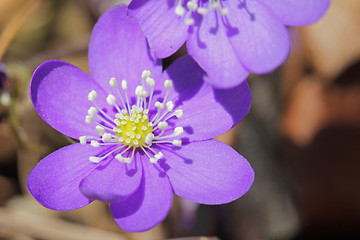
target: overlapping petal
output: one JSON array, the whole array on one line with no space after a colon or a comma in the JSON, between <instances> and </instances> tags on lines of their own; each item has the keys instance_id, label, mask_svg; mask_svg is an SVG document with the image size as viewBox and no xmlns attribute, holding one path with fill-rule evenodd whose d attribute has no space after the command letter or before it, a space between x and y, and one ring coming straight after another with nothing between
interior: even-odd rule
<instances>
[{"instance_id":1,"label":"overlapping petal","mask_svg":"<svg viewBox=\"0 0 360 240\"><path fill-rule=\"evenodd\" d=\"M288 0L284 1L272 0L258 0L273 12L285 25L298 26L302 26L307 25L313 23L318 20L323 16L327 9L330 3L330 0Z\"/></svg>"},{"instance_id":2,"label":"overlapping petal","mask_svg":"<svg viewBox=\"0 0 360 240\"><path fill-rule=\"evenodd\" d=\"M41 64L35 71L32 77L30 88L30 96L34 106L39 115L51 126L60 132L72 138L78 138L83 135L93 135L93 126L85 124L85 117L89 108L92 104L88 99L88 93L92 90L96 90L98 94L98 100L99 105L106 106L105 98L106 94L101 87L84 72L78 68L68 63L62 61L52 60Z\"/></svg>"},{"instance_id":3,"label":"overlapping petal","mask_svg":"<svg viewBox=\"0 0 360 240\"><path fill-rule=\"evenodd\" d=\"M45 207L55 210L70 210L79 208L88 204L92 201L84 196L79 188L80 181L98 166L88 160L89 156L93 156L99 153L100 149L89 146L90 145L73 144L62 148L42 159L34 169L30 173L27 180L27 187L32 196Z\"/></svg>"},{"instance_id":4,"label":"overlapping petal","mask_svg":"<svg viewBox=\"0 0 360 240\"><path fill-rule=\"evenodd\" d=\"M150 0L133 0L129 5L128 14L139 22L149 42L150 47L155 53L156 57L160 58L164 58L169 56L176 52L183 44L186 40L188 36L188 31L187 33L188 26L185 25L184 21L184 17L180 17L175 14L175 8L176 4L174 0L158 0L154 1Z\"/></svg>"},{"instance_id":5,"label":"overlapping petal","mask_svg":"<svg viewBox=\"0 0 360 240\"><path fill-rule=\"evenodd\" d=\"M90 199L99 200L110 203L122 201L123 200L133 193L139 188L142 177L142 164L140 160L135 158L131 164L126 164L118 162L115 158L110 160L107 164L99 166L81 182L80 187L81 192Z\"/></svg>"},{"instance_id":6,"label":"overlapping petal","mask_svg":"<svg viewBox=\"0 0 360 240\"><path fill-rule=\"evenodd\" d=\"M238 29L238 34L234 34L228 38L235 52L247 69L255 73L266 73L273 70L285 61L289 53L290 47L290 41L287 29L285 27L264 5L256 1L247 1L241 4L237 3L237 1L227 1L226 4L230 10L226 17L230 25Z\"/></svg>"},{"instance_id":7,"label":"overlapping petal","mask_svg":"<svg viewBox=\"0 0 360 240\"><path fill-rule=\"evenodd\" d=\"M141 78L143 70L151 70L153 77L157 78L161 75L162 69L161 62L155 59L149 50L146 39L138 23L134 20L126 16L126 7L121 5L111 9L103 14L95 26L93 30L89 47L89 66L92 77L109 93L117 94L115 90L109 86L109 82L110 78L115 77L119 83L124 79L128 81L128 92L132 94L135 90L136 86L141 84Z\"/></svg>"},{"instance_id":8,"label":"overlapping petal","mask_svg":"<svg viewBox=\"0 0 360 240\"><path fill-rule=\"evenodd\" d=\"M137 192L124 201L117 203L110 204L110 209L113 216L119 227L129 232L144 231L153 227L159 223L167 216L172 204L172 196L173 194L171 186L167 177L161 170L156 168L155 165L151 164L146 157L142 159L143 165L143 176L141 185Z\"/></svg>"},{"instance_id":9,"label":"overlapping petal","mask_svg":"<svg viewBox=\"0 0 360 240\"><path fill-rule=\"evenodd\" d=\"M182 147L177 150L162 150L165 160L159 165L164 168L173 188L175 194L192 201L204 204L223 204L234 200L240 197L248 191L252 184L254 179L254 172L247 160L230 147L215 140L207 140L209 141L194 142L188 145Z\"/></svg>"},{"instance_id":10,"label":"overlapping petal","mask_svg":"<svg viewBox=\"0 0 360 240\"><path fill-rule=\"evenodd\" d=\"M233 48L229 41L230 34L234 34L235 30L225 26L222 18L217 12L213 11L202 17L198 17L196 20L197 27L192 27L193 30L187 41L187 49L189 53L199 64L202 68L206 70L208 77L206 81L213 86L217 88L230 88L238 85L245 80L249 73L241 63L240 59L235 53Z\"/></svg>"},{"instance_id":11,"label":"overlapping petal","mask_svg":"<svg viewBox=\"0 0 360 240\"><path fill-rule=\"evenodd\" d=\"M174 121L177 126L182 126L185 132L183 137L191 141L209 139L219 135L228 130L241 121L247 114L249 110L251 101L251 94L247 83L245 82L234 88L221 90L214 89L208 84L203 82L206 76L203 70L188 56L184 56L176 61L164 72L161 83L165 79L172 79L174 84L174 91L169 97L179 109L182 109L184 114L182 118Z\"/></svg>"}]
</instances>

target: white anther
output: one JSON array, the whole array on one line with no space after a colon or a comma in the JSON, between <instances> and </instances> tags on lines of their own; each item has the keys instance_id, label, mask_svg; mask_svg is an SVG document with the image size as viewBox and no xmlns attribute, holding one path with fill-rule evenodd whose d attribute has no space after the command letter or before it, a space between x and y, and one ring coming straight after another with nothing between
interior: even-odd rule
<instances>
[{"instance_id":1,"label":"white anther","mask_svg":"<svg viewBox=\"0 0 360 240\"><path fill-rule=\"evenodd\" d=\"M105 129L104 128L100 126L96 126L95 129L96 135L97 133L100 137L101 136L105 133Z\"/></svg>"},{"instance_id":2,"label":"white anther","mask_svg":"<svg viewBox=\"0 0 360 240\"><path fill-rule=\"evenodd\" d=\"M149 158L150 163L153 163L154 164L158 162L158 159L154 158Z\"/></svg>"},{"instance_id":3,"label":"white anther","mask_svg":"<svg viewBox=\"0 0 360 240\"><path fill-rule=\"evenodd\" d=\"M136 135L132 134L131 133L130 138L135 138L135 136Z\"/></svg>"},{"instance_id":4,"label":"white anther","mask_svg":"<svg viewBox=\"0 0 360 240\"><path fill-rule=\"evenodd\" d=\"M160 152L156 154L155 155L156 160L157 159L161 159L163 156L164 155Z\"/></svg>"},{"instance_id":5,"label":"white anther","mask_svg":"<svg viewBox=\"0 0 360 240\"><path fill-rule=\"evenodd\" d=\"M134 145L138 145L140 143L136 140L133 141Z\"/></svg>"},{"instance_id":6,"label":"white anther","mask_svg":"<svg viewBox=\"0 0 360 240\"><path fill-rule=\"evenodd\" d=\"M135 92L136 96L141 96L142 92L142 86L137 86L135 90Z\"/></svg>"},{"instance_id":7,"label":"white anther","mask_svg":"<svg viewBox=\"0 0 360 240\"><path fill-rule=\"evenodd\" d=\"M86 144L87 142L88 137L86 136L83 136L79 137L79 140L82 145Z\"/></svg>"},{"instance_id":8,"label":"white anther","mask_svg":"<svg viewBox=\"0 0 360 240\"><path fill-rule=\"evenodd\" d=\"M122 109L121 111L123 114L123 115L127 114L127 110L126 109Z\"/></svg>"},{"instance_id":9,"label":"white anther","mask_svg":"<svg viewBox=\"0 0 360 240\"><path fill-rule=\"evenodd\" d=\"M185 23L187 26L191 26L194 25L195 21L193 18L190 17L185 19Z\"/></svg>"},{"instance_id":10,"label":"white anther","mask_svg":"<svg viewBox=\"0 0 360 240\"><path fill-rule=\"evenodd\" d=\"M117 126L120 126L121 125L121 121L119 119L115 119L114 122Z\"/></svg>"},{"instance_id":11,"label":"white anther","mask_svg":"<svg viewBox=\"0 0 360 240\"><path fill-rule=\"evenodd\" d=\"M165 121L161 122L159 122L158 125L159 129L163 130L167 128L168 128L168 123Z\"/></svg>"},{"instance_id":12,"label":"white anther","mask_svg":"<svg viewBox=\"0 0 360 240\"><path fill-rule=\"evenodd\" d=\"M92 140L90 144L91 146L95 147L99 147L100 145L100 143L95 140Z\"/></svg>"},{"instance_id":13,"label":"white anther","mask_svg":"<svg viewBox=\"0 0 360 240\"><path fill-rule=\"evenodd\" d=\"M124 137L119 137L119 140L118 138L119 142L123 142L124 141Z\"/></svg>"},{"instance_id":14,"label":"white anther","mask_svg":"<svg viewBox=\"0 0 360 240\"><path fill-rule=\"evenodd\" d=\"M154 125L152 124L154 123L150 122L149 121L148 126L152 127Z\"/></svg>"},{"instance_id":15,"label":"white anther","mask_svg":"<svg viewBox=\"0 0 360 240\"><path fill-rule=\"evenodd\" d=\"M198 8L198 4L197 3L193 1L189 1L188 3L187 1L186 7L189 9L187 10L194 11Z\"/></svg>"},{"instance_id":16,"label":"white anther","mask_svg":"<svg viewBox=\"0 0 360 240\"><path fill-rule=\"evenodd\" d=\"M184 132L183 127L176 127L174 130L174 134L175 136L179 136L183 134Z\"/></svg>"},{"instance_id":17,"label":"white anther","mask_svg":"<svg viewBox=\"0 0 360 240\"><path fill-rule=\"evenodd\" d=\"M221 15L224 16L229 12L229 9L227 8L220 8L219 10Z\"/></svg>"},{"instance_id":18,"label":"white anther","mask_svg":"<svg viewBox=\"0 0 360 240\"><path fill-rule=\"evenodd\" d=\"M146 77L146 82L150 87L154 87L155 86L155 82L153 78L148 77L147 79Z\"/></svg>"},{"instance_id":19,"label":"white anther","mask_svg":"<svg viewBox=\"0 0 360 240\"><path fill-rule=\"evenodd\" d=\"M146 126L142 126L141 128L144 132L145 130L146 132L147 128Z\"/></svg>"},{"instance_id":20,"label":"white anther","mask_svg":"<svg viewBox=\"0 0 360 240\"><path fill-rule=\"evenodd\" d=\"M179 147L182 145L182 141L180 140L174 140L173 139L172 144Z\"/></svg>"},{"instance_id":21,"label":"white anther","mask_svg":"<svg viewBox=\"0 0 360 240\"><path fill-rule=\"evenodd\" d=\"M152 133L148 133L146 137L145 138L145 143L149 146L151 146L152 142L154 138L154 135Z\"/></svg>"},{"instance_id":22,"label":"white anther","mask_svg":"<svg viewBox=\"0 0 360 240\"><path fill-rule=\"evenodd\" d=\"M183 110L182 109L178 109L177 111L176 109L174 113L177 118L181 118L183 115Z\"/></svg>"},{"instance_id":23,"label":"white anther","mask_svg":"<svg viewBox=\"0 0 360 240\"><path fill-rule=\"evenodd\" d=\"M155 103L155 108L156 106L159 110L163 110L165 106L164 105L164 104L157 101Z\"/></svg>"},{"instance_id":24,"label":"white anther","mask_svg":"<svg viewBox=\"0 0 360 240\"><path fill-rule=\"evenodd\" d=\"M131 140L130 139L126 139L125 141L128 145L129 144Z\"/></svg>"},{"instance_id":25,"label":"white anther","mask_svg":"<svg viewBox=\"0 0 360 240\"><path fill-rule=\"evenodd\" d=\"M172 111L174 107L174 103L171 101L170 101L166 103L167 110L170 112Z\"/></svg>"},{"instance_id":26,"label":"white anther","mask_svg":"<svg viewBox=\"0 0 360 240\"><path fill-rule=\"evenodd\" d=\"M185 12L185 8L181 5L180 4L176 6L175 10L175 14L179 16L183 16Z\"/></svg>"},{"instance_id":27,"label":"white anther","mask_svg":"<svg viewBox=\"0 0 360 240\"><path fill-rule=\"evenodd\" d=\"M97 109L94 107L90 107L88 110L88 115L91 116L95 116L97 113Z\"/></svg>"},{"instance_id":28,"label":"white anther","mask_svg":"<svg viewBox=\"0 0 360 240\"><path fill-rule=\"evenodd\" d=\"M113 130L115 133L121 133L122 131L122 130L116 127L114 127Z\"/></svg>"},{"instance_id":29,"label":"white anther","mask_svg":"<svg viewBox=\"0 0 360 240\"><path fill-rule=\"evenodd\" d=\"M208 13L208 9L206 8L200 7L197 9L197 13L201 15L206 15Z\"/></svg>"},{"instance_id":30,"label":"white anther","mask_svg":"<svg viewBox=\"0 0 360 240\"><path fill-rule=\"evenodd\" d=\"M109 85L112 87L116 87L117 85L117 80L113 77L112 77L109 82Z\"/></svg>"},{"instance_id":31,"label":"white anther","mask_svg":"<svg viewBox=\"0 0 360 240\"><path fill-rule=\"evenodd\" d=\"M115 157L119 162L124 162L124 158L121 154L117 154Z\"/></svg>"},{"instance_id":32,"label":"white anther","mask_svg":"<svg viewBox=\"0 0 360 240\"><path fill-rule=\"evenodd\" d=\"M141 139L141 135L139 134L137 134L136 137L137 139Z\"/></svg>"},{"instance_id":33,"label":"white anther","mask_svg":"<svg viewBox=\"0 0 360 240\"><path fill-rule=\"evenodd\" d=\"M116 104L116 99L114 95L110 94L109 94L106 99L107 103L112 106Z\"/></svg>"},{"instance_id":34,"label":"white anther","mask_svg":"<svg viewBox=\"0 0 360 240\"><path fill-rule=\"evenodd\" d=\"M101 158L97 157L92 157L94 156L90 157L89 156L89 161L93 162L94 163L99 163L101 160Z\"/></svg>"},{"instance_id":35,"label":"white anther","mask_svg":"<svg viewBox=\"0 0 360 240\"><path fill-rule=\"evenodd\" d=\"M127 90L127 81L126 80L122 80L121 85L123 90Z\"/></svg>"},{"instance_id":36,"label":"white anther","mask_svg":"<svg viewBox=\"0 0 360 240\"><path fill-rule=\"evenodd\" d=\"M88 100L93 101L97 98L97 92L94 90L92 90L88 95Z\"/></svg>"},{"instance_id":37,"label":"white anther","mask_svg":"<svg viewBox=\"0 0 360 240\"><path fill-rule=\"evenodd\" d=\"M149 96L149 93L145 90L144 89L141 93L141 97L144 97L145 98Z\"/></svg>"},{"instance_id":38,"label":"white anther","mask_svg":"<svg viewBox=\"0 0 360 240\"><path fill-rule=\"evenodd\" d=\"M142 73L142 79L145 80L151 76L151 71L149 70L144 70Z\"/></svg>"},{"instance_id":39,"label":"white anther","mask_svg":"<svg viewBox=\"0 0 360 240\"><path fill-rule=\"evenodd\" d=\"M109 133L104 133L102 137L102 141L105 142L107 142L111 140L112 135Z\"/></svg>"},{"instance_id":40,"label":"white anther","mask_svg":"<svg viewBox=\"0 0 360 240\"><path fill-rule=\"evenodd\" d=\"M130 132L126 132L126 135L129 136L132 134Z\"/></svg>"},{"instance_id":41,"label":"white anther","mask_svg":"<svg viewBox=\"0 0 360 240\"><path fill-rule=\"evenodd\" d=\"M93 120L93 117L91 116L87 116L85 117L85 121L87 124L91 124Z\"/></svg>"},{"instance_id":42,"label":"white anther","mask_svg":"<svg viewBox=\"0 0 360 240\"><path fill-rule=\"evenodd\" d=\"M165 80L164 85L165 88L170 89L173 87L173 83L172 80Z\"/></svg>"}]
</instances>

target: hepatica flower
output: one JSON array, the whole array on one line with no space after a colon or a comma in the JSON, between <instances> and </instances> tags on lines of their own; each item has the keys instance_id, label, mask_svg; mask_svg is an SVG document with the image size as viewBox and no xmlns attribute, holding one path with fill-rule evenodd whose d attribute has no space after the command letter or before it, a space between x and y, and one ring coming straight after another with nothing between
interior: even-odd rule
<instances>
[{"instance_id":1,"label":"hepatica flower","mask_svg":"<svg viewBox=\"0 0 360 240\"><path fill-rule=\"evenodd\" d=\"M286 60L290 47L290 40L286 26L303 26L314 22L322 16L328 7L330 0L132 0L129 6L128 14L138 20L149 42L150 47L158 58L168 57L180 48L185 42L188 52L207 73L209 77L206 81L218 88L227 88L235 86L243 82L250 72L258 74L269 73Z\"/></svg>"},{"instance_id":2,"label":"hepatica flower","mask_svg":"<svg viewBox=\"0 0 360 240\"><path fill-rule=\"evenodd\" d=\"M231 90L215 90L203 81L206 77L204 71L188 56L180 58L164 71L158 61L152 57L145 38L137 22L125 16L126 10L122 5L105 12L94 27L89 48L89 67L91 76L69 63L54 60L43 63L35 70L30 87L30 95L35 108L41 117L55 129L72 138L79 139L79 142L65 147L43 158L29 175L27 183L28 189L32 196L44 206L56 210L69 210L82 207L95 200L100 200L110 204L111 213L119 226L128 231L144 231L156 225L165 218L172 204L173 193L190 200L205 204L221 204L235 200L247 192L254 180L254 173L248 162L229 146L212 139L237 124L248 112L250 104L250 92L246 82Z\"/></svg>"}]
</instances>

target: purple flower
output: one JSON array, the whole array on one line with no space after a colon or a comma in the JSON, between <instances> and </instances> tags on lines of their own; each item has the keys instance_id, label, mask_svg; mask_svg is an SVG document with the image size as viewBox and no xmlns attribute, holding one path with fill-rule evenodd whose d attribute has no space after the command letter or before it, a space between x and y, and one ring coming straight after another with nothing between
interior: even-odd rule
<instances>
[{"instance_id":1,"label":"purple flower","mask_svg":"<svg viewBox=\"0 0 360 240\"><path fill-rule=\"evenodd\" d=\"M138 20L149 42L150 47L158 58L164 58L169 56L179 49L185 41L188 52L195 60L208 74L207 82L218 88L227 88L239 85L251 72L258 74L268 73L284 62L288 55L290 47L290 40L286 26L303 26L314 22L322 16L328 7L330 0L132 0L129 6L128 14Z\"/></svg>"},{"instance_id":2,"label":"purple flower","mask_svg":"<svg viewBox=\"0 0 360 240\"><path fill-rule=\"evenodd\" d=\"M32 196L44 206L56 210L69 210L82 207L95 200L99 200L110 203L110 209L115 220L120 227L128 231L143 231L151 228L163 220L171 207L173 193L195 202L206 204L220 204L232 201L246 193L252 184L255 175L248 162L232 148L211 138L223 133L235 125L248 113L251 99L249 88L246 82L231 90L215 90L203 81L206 77L204 71L188 56L180 58L164 71L158 61L151 56L145 37L136 21L125 17L126 9L120 6L108 11L100 18L93 31L89 48L89 65L91 76L69 63L54 60L43 63L35 70L30 87L30 95L35 108L41 117L55 129L70 137L79 139L80 143L69 145L43 158L28 176L27 186Z\"/></svg>"}]
</instances>

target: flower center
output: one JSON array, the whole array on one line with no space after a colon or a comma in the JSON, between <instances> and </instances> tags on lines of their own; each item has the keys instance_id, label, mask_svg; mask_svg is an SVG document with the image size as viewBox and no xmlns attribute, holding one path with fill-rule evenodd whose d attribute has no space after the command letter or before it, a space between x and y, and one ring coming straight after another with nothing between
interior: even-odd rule
<instances>
[{"instance_id":1,"label":"flower center","mask_svg":"<svg viewBox=\"0 0 360 240\"><path fill-rule=\"evenodd\" d=\"M108 104L116 109L115 119L109 116L96 102L97 97L97 93L94 89L88 94L88 99L92 102L93 106L89 108L88 114L85 118L86 124L95 124L95 133L99 136L81 136L79 139L81 144L89 144L94 147L104 146L108 146L109 150L102 156L92 156L88 159L92 162L98 163L111 155L115 155L115 158L121 162L129 163L133 160L135 151L139 150L145 153L151 163L155 163L164 156L161 152L157 152L152 147L153 144L170 144L181 147L182 141L176 138L183 134L183 128L179 126L174 128L172 134L165 135L170 132L168 120L181 118L184 112L180 109L174 110L174 103L166 100L173 85L172 80L166 80L163 85L166 90L165 95L161 102L157 101L151 105L153 99L155 82L150 76L152 72L145 70L142 75L142 85L136 87L135 94L137 98L135 104L131 105L127 93L127 81L122 79L121 86L123 93L121 93L117 80L112 77L109 82L110 86L116 89L121 104L118 105L115 95L109 94L106 99ZM150 87L150 94L146 89Z\"/></svg>"},{"instance_id":2,"label":"flower center","mask_svg":"<svg viewBox=\"0 0 360 240\"><path fill-rule=\"evenodd\" d=\"M140 147L145 145L145 139L147 135L153 133L153 123L149 122L148 111L144 110L140 107L133 106L130 115L126 114L123 116L119 116L114 121L117 127L114 131L116 135L123 144L132 147Z\"/></svg>"},{"instance_id":3,"label":"flower center","mask_svg":"<svg viewBox=\"0 0 360 240\"><path fill-rule=\"evenodd\" d=\"M193 17L193 13L196 13L201 15L205 15L211 11L215 11L217 10L220 12L221 16L225 16L228 13L229 9L225 7L222 6L221 1L222 0L210 0L206 1L200 0L178 0L177 4L175 8L175 14L179 16L184 16L185 14L185 24L189 26L194 25L195 21Z\"/></svg>"}]
</instances>

